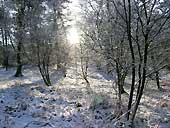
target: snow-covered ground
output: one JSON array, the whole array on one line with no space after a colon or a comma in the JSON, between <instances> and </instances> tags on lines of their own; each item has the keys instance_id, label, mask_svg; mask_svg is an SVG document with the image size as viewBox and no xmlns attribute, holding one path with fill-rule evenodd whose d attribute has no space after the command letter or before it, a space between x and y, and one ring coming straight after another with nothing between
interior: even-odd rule
<instances>
[{"instance_id":1,"label":"snow-covered ground","mask_svg":"<svg viewBox=\"0 0 170 128\"><path fill-rule=\"evenodd\" d=\"M38 69L34 67L24 68L24 77L20 78L16 78L12 76L14 73L14 69L10 69L9 71L5 71L4 69L0 69L0 128L114 128L115 109L116 105L116 99L115 92L112 86L112 81L105 73L101 71L97 71L89 69L89 77L91 88L94 93L89 93L89 89L86 85L85 81L81 78L81 74L80 69L76 69L75 67L70 67L67 71L67 78L62 77L61 71L54 71L51 76L53 85L52 87L46 87L43 82L39 73ZM170 128L170 86L165 86L163 91L158 91L155 84L154 84L147 87L140 106L137 117L138 127L144 128L145 127L153 127L159 125L163 128L163 127ZM97 103L105 103L102 105L98 106ZM123 97L128 97L128 94Z\"/></svg>"}]
</instances>

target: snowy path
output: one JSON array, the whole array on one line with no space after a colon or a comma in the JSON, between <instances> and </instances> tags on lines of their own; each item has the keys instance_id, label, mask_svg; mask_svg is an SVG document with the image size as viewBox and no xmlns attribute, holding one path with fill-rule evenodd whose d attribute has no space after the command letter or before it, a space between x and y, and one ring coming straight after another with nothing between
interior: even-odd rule
<instances>
[{"instance_id":1,"label":"snowy path","mask_svg":"<svg viewBox=\"0 0 170 128\"><path fill-rule=\"evenodd\" d=\"M80 73L81 75L80 69L76 69L75 67L70 67L67 72L67 77L63 78L61 72L55 71L52 76L53 87L48 87L44 86L43 82L37 69L36 68L26 69L24 71L24 77L15 79L11 74L14 74L14 70L7 71L7 72L0 68L0 128L111 128L114 126L108 121L108 117L114 117L114 111L112 108L116 106L115 98L115 94L113 89L111 80L102 72L91 70L89 72L89 78L92 90L94 91L94 94L88 94L85 81L81 78ZM170 120L170 112L169 114L170 106L169 107L170 100L168 90L163 92L159 92L155 90L149 90L145 92L144 98L141 104L139 114L138 113L140 127L146 127L140 124L142 120L144 125L150 125L161 124L167 126ZM110 102L101 108L96 108L94 111L91 107L94 97L101 97ZM150 91L154 91L154 94L150 93ZM143 118L147 118L144 121Z\"/></svg>"}]
</instances>

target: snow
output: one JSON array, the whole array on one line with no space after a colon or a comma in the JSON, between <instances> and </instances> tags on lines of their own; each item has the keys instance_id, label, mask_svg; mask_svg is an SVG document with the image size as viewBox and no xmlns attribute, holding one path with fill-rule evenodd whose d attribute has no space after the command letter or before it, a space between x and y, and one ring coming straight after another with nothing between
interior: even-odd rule
<instances>
[{"instance_id":1,"label":"snow","mask_svg":"<svg viewBox=\"0 0 170 128\"><path fill-rule=\"evenodd\" d=\"M45 86L42 80L38 70L36 67L28 67L24 69L24 77L16 78L12 76L15 72L15 68L11 68L8 72L3 69L0 69L0 128L115 128L114 123L116 122L109 120L115 118L115 113L116 99L115 92L112 86L112 81L110 77L106 75L103 71L96 71L89 68L89 78L91 89L94 93L89 93L85 81L81 77L81 70L74 67L69 67L67 71L67 76L65 79L61 71L54 70L51 74L53 86L49 87ZM169 91L170 93L170 88L165 87L165 91L157 91L154 84L150 86L146 90L137 115L136 126L141 127L146 127L159 125L163 128L170 128L170 98ZM101 106L97 106L101 103L105 103ZM153 93L149 93L152 91Z\"/></svg>"}]
</instances>

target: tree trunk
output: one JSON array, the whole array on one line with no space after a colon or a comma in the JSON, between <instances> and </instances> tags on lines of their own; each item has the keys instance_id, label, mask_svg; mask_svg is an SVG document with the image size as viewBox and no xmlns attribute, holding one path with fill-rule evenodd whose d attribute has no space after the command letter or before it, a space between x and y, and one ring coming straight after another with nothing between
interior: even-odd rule
<instances>
[{"instance_id":1,"label":"tree trunk","mask_svg":"<svg viewBox=\"0 0 170 128\"><path fill-rule=\"evenodd\" d=\"M51 86L52 84L50 79L49 70L50 56L49 50L47 46L46 49L47 51L42 55L44 56L40 56L41 50L40 51L40 46L37 42L37 52L38 66L39 70L44 82L47 86Z\"/></svg>"},{"instance_id":2,"label":"tree trunk","mask_svg":"<svg viewBox=\"0 0 170 128\"><path fill-rule=\"evenodd\" d=\"M24 26L25 28L24 24L25 8L25 1L21 1L21 6L18 10L16 20L17 18L17 28L18 26L17 35L17 42L18 40L17 49L17 67L16 72L14 76L16 77L20 77L23 76L22 73L22 66L21 55L22 49L21 51L24 35Z\"/></svg>"},{"instance_id":3,"label":"tree trunk","mask_svg":"<svg viewBox=\"0 0 170 128\"><path fill-rule=\"evenodd\" d=\"M147 42L148 40L148 34L146 34L145 39L145 46L144 53L144 57L143 61L144 59L143 66L143 72L142 76L141 87L139 93L137 97L135 107L134 105L134 110L132 114L132 123L134 119L139 105L141 99L143 94L144 86L145 88L146 74L146 68L147 64L148 52L149 43Z\"/></svg>"},{"instance_id":4,"label":"tree trunk","mask_svg":"<svg viewBox=\"0 0 170 128\"><path fill-rule=\"evenodd\" d=\"M128 106L127 120L129 120L130 111L132 104L134 92L135 84L136 71L135 62L135 57L133 45L131 33L131 0L128 0L128 9L127 11L126 4L125 0L124 1L124 7L126 19L127 31L128 38L130 50L131 52L132 64L131 62L132 70L132 77L131 86L129 99ZM127 13L128 11L128 15Z\"/></svg>"},{"instance_id":5,"label":"tree trunk","mask_svg":"<svg viewBox=\"0 0 170 128\"><path fill-rule=\"evenodd\" d=\"M6 72L8 69L9 64L8 61L9 56L8 53L9 55L8 50L8 40L7 33L8 35L7 30L5 30L5 57L4 55L5 59L4 58L5 63L4 61Z\"/></svg>"},{"instance_id":6,"label":"tree trunk","mask_svg":"<svg viewBox=\"0 0 170 128\"><path fill-rule=\"evenodd\" d=\"M141 65L142 61L140 61L140 64L138 66L138 75L139 79L137 91L136 96L136 100L138 96L140 90L142 78L141 80L142 76L141 75Z\"/></svg>"},{"instance_id":7,"label":"tree trunk","mask_svg":"<svg viewBox=\"0 0 170 128\"><path fill-rule=\"evenodd\" d=\"M137 89L136 98L137 99L140 89L141 85L142 78L141 80L142 76L141 70L142 68L142 62L143 60L140 46L139 41L139 22L138 24L139 20L139 18L137 22L136 33L136 42L139 56L139 61L140 59L138 66L138 76L139 80Z\"/></svg>"},{"instance_id":8,"label":"tree trunk","mask_svg":"<svg viewBox=\"0 0 170 128\"><path fill-rule=\"evenodd\" d=\"M159 76L159 71L156 72L156 76L157 88L160 89L161 89L160 85Z\"/></svg>"},{"instance_id":9,"label":"tree trunk","mask_svg":"<svg viewBox=\"0 0 170 128\"><path fill-rule=\"evenodd\" d=\"M121 94L126 93L126 91L124 89L124 80L121 80L120 89Z\"/></svg>"},{"instance_id":10,"label":"tree trunk","mask_svg":"<svg viewBox=\"0 0 170 128\"><path fill-rule=\"evenodd\" d=\"M47 86L51 86L52 85L51 82L49 74L49 72L44 68L40 65L38 65L39 69L40 72L44 82Z\"/></svg>"},{"instance_id":11,"label":"tree trunk","mask_svg":"<svg viewBox=\"0 0 170 128\"><path fill-rule=\"evenodd\" d=\"M17 47L17 67L15 75L15 77L19 77L23 76L22 73L22 68L21 55L21 43L19 43Z\"/></svg>"},{"instance_id":12,"label":"tree trunk","mask_svg":"<svg viewBox=\"0 0 170 128\"><path fill-rule=\"evenodd\" d=\"M4 68L5 66L5 41L4 30L5 29L1 28L1 36L2 40L3 52L3 63L2 64Z\"/></svg>"},{"instance_id":13,"label":"tree trunk","mask_svg":"<svg viewBox=\"0 0 170 128\"><path fill-rule=\"evenodd\" d=\"M121 74L121 70L120 66L118 62L116 62L116 67L117 79L118 93L118 107L117 105L118 109L118 116L117 114L118 118L122 113L122 102L121 97L123 93L125 93L123 86L124 86L124 81L125 79L124 74Z\"/></svg>"},{"instance_id":14,"label":"tree trunk","mask_svg":"<svg viewBox=\"0 0 170 128\"><path fill-rule=\"evenodd\" d=\"M8 60L9 56L8 58L9 54L8 56L9 52L8 54L8 43L7 30L5 30L2 28L1 27L1 32L2 36L1 34L3 48L3 68L4 66L7 72L8 68L8 64L9 66Z\"/></svg>"}]
</instances>

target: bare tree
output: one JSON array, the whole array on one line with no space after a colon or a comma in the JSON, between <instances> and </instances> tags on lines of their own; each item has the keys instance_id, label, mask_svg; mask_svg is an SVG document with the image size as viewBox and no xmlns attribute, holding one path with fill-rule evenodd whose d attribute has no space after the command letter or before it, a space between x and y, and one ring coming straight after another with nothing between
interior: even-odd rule
<instances>
[{"instance_id":1,"label":"bare tree","mask_svg":"<svg viewBox=\"0 0 170 128\"><path fill-rule=\"evenodd\" d=\"M147 79L149 75L154 75L158 88L160 88L159 77L159 71L167 65L170 57L166 57L169 52L169 45L164 44L161 40L160 35L166 32L169 21L169 7L165 6L167 1L151 0L152 1L144 0L124 0L120 1L112 0L94 0L92 1L88 1L85 10L84 18L86 19L84 33L91 41L87 44L91 49L100 55L105 57L106 61L112 65L112 69L116 69L119 92L121 92L122 83L125 81L126 75L131 75L131 82L128 106L127 120L133 121L135 117L139 104L143 94L145 84ZM136 99L134 102L134 96L136 92ZM121 96L119 93L119 98L121 102ZM166 46L166 48L161 48L162 46ZM131 70L130 74L127 69ZM167 52L163 52L164 49ZM137 73L138 77L135 77ZM132 106L133 102L135 104Z\"/></svg>"},{"instance_id":2,"label":"bare tree","mask_svg":"<svg viewBox=\"0 0 170 128\"><path fill-rule=\"evenodd\" d=\"M89 55L88 51L89 53L88 49L83 45L85 44L80 43L80 52L81 56L80 57L81 67L83 79L86 81L88 87L90 87L90 83L88 79L88 73L89 59Z\"/></svg>"}]
</instances>

